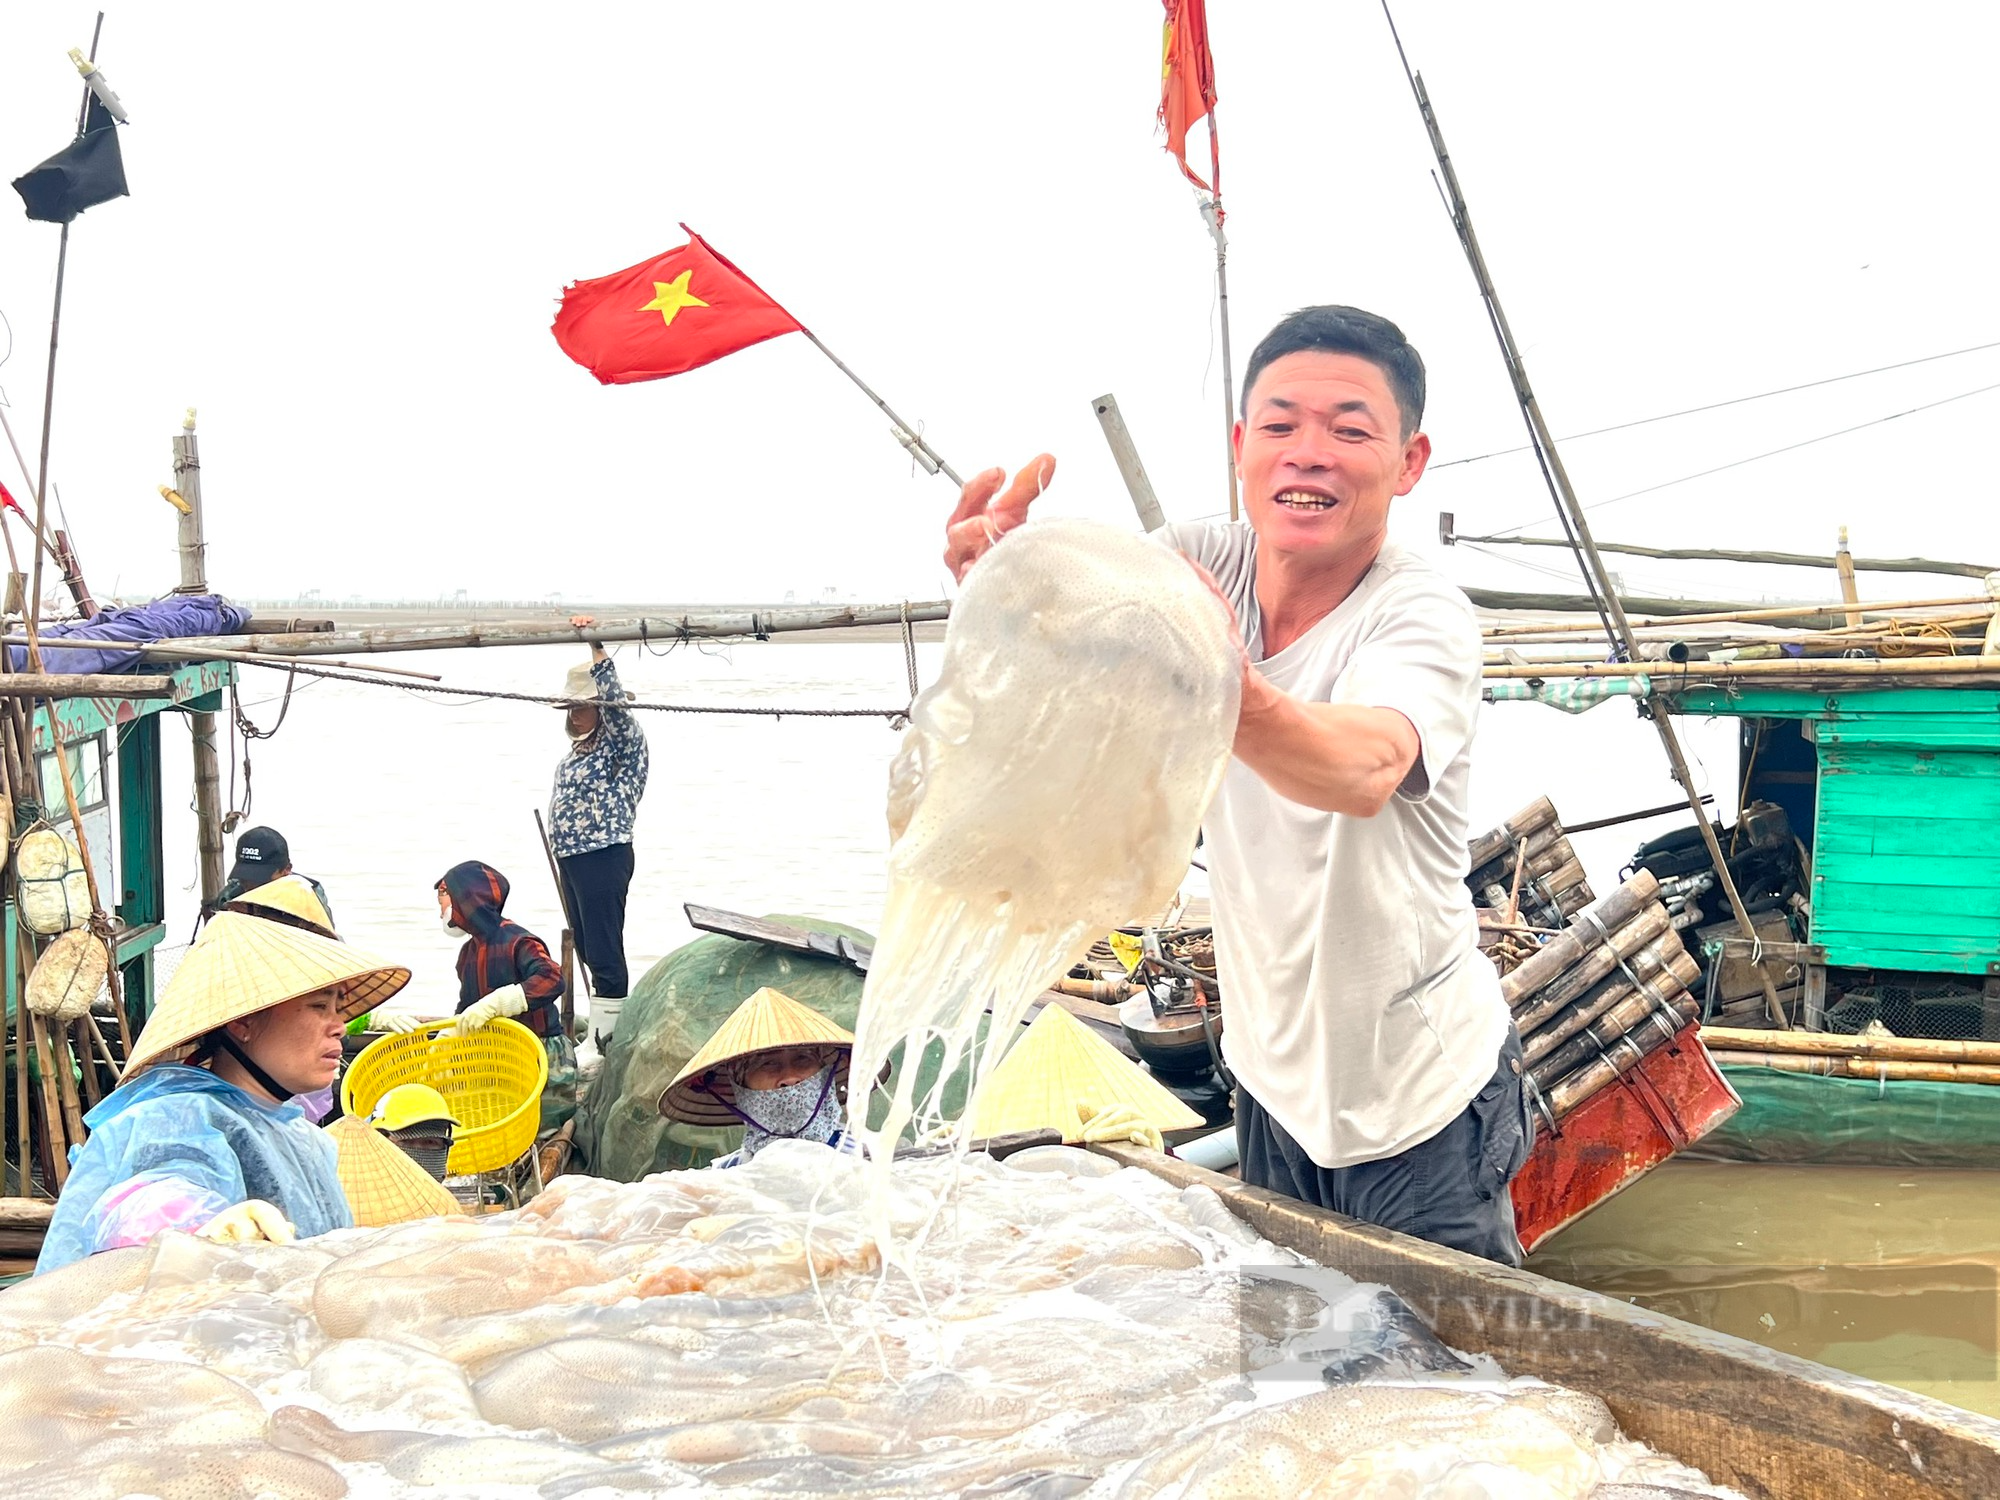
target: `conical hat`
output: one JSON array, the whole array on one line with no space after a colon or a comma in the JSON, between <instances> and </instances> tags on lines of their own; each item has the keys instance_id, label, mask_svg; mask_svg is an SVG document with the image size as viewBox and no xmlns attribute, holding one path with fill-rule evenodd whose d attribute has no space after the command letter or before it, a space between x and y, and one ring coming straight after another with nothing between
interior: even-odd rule
<instances>
[{"instance_id":1,"label":"conical hat","mask_svg":"<svg viewBox=\"0 0 2000 1500\"><path fill-rule=\"evenodd\" d=\"M764 987L742 1002L710 1039L679 1072L660 1098L660 1110L664 1116L686 1123L729 1126L743 1123L721 1101L734 1101L734 1082L722 1065L760 1052L806 1045L837 1047L846 1051L836 1070L836 1087L845 1087L854 1036L839 1025L774 988Z\"/></svg>"},{"instance_id":2,"label":"conical hat","mask_svg":"<svg viewBox=\"0 0 2000 1500\"><path fill-rule=\"evenodd\" d=\"M418 1163L360 1118L345 1115L325 1128L338 1147L337 1172L357 1226L381 1227L416 1219L464 1212L453 1195L430 1177Z\"/></svg>"},{"instance_id":3,"label":"conical hat","mask_svg":"<svg viewBox=\"0 0 2000 1500\"><path fill-rule=\"evenodd\" d=\"M1081 1139L1083 1120L1101 1109L1126 1104L1163 1133L1203 1125L1203 1119L1138 1066L1058 1005L1048 1004L978 1089L973 1105L973 1139L1048 1128L1060 1129L1067 1143Z\"/></svg>"},{"instance_id":4,"label":"conical hat","mask_svg":"<svg viewBox=\"0 0 2000 1500\"><path fill-rule=\"evenodd\" d=\"M227 910L262 916L277 914L305 924L309 930L330 938L336 936L330 916L324 904L308 884L297 876L286 875L242 893L227 904Z\"/></svg>"},{"instance_id":5,"label":"conical hat","mask_svg":"<svg viewBox=\"0 0 2000 1500\"><path fill-rule=\"evenodd\" d=\"M371 1009L405 987L411 971L335 940L278 922L226 911L213 916L168 983L132 1051L124 1074L128 1079L149 1065L171 1058L216 1027L337 984L347 990L339 1010L343 1021Z\"/></svg>"}]
</instances>

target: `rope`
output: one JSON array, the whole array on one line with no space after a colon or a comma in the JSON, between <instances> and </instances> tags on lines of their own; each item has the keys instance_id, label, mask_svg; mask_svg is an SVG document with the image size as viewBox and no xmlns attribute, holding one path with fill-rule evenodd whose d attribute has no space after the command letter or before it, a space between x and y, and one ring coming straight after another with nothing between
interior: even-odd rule
<instances>
[{"instance_id":1,"label":"rope","mask_svg":"<svg viewBox=\"0 0 2000 1500\"><path fill-rule=\"evenodd\" d=\"M299 668L294 664L289 668L279 714L268 731L256 725L242 708L236 683L232 680L229 691L234 729L242 742L241 755L243 799L241 808L235 807L235 787L238 756L237 737L231 737L230 811L222 819L223 832L231 832L251 815L254 797L250 744L257 740L268 740L274 737L287 717Z\"/></svg>"},{"instance_id":2,"label":"rope","mask_svg":"<svg viewBox=\"0 0 2000 1500\"><path fill-rule=\"evenodd\" d=\"M604 706L600 700L531 694L493 689L458 688L439 684L396 681L350 672L307 666L296 662L258 661L243 664L296 672L328 679L397 689L406 692L486 700L531 703L549 707ZM628 698L613 706L633 710L671 713L763 717L882 718L893 726L907 718L907 709L788 707L651 703Z\"/></svg>"}]
</instances>

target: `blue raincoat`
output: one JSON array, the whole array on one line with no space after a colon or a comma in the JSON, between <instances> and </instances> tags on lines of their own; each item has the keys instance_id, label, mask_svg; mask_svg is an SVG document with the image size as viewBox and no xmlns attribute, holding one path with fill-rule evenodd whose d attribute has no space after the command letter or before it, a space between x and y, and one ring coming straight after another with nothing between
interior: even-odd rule
<instances>
[{"instance_id":1,"label":"blue raincoat","mask_svg":"<svg viewBox=\"0 0 2000 1500\"><path fill-rule=\"evenodd\" d=\"M117 1089L84 1117L92 1133L74 1156L36 1267L39 1274L102 1251L146 1243L166 1228L193 1232L228 1208L254 1198L274 1203L304 1238L353 1225L353 1218L336 1171L337 1149L332 1140L307 1120L298 1102L266 1104L204 1068L162 1063Z\"/></svg>"}]
</instances>

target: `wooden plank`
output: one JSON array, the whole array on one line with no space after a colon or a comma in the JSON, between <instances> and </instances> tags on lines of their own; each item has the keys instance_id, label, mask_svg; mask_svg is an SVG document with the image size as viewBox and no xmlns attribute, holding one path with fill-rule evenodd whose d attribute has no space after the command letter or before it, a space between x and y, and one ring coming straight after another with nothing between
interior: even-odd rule
<instances>
[{"instance_id":1,"label":"wooden plank","mask_svg":"<svg viewBox=\"0 0 2000 1500\"><path fill-rule=\"evenodd\" d=\"M1927 719L1898 720L1890 719L1853 724L1821 721L1814 736L1819 745L1833 747L1856 745L1889 748L1907 748L1974 752L2000 749L2000 724L1986 724L1977 720L1951 723Z\"/></svg>"},{"instance_id":2,"label":"wooden plank","mask_svg":"<svg viewBox=\"0 0 2000 1500\"><path fill-rule=\"evenodd\" d=\"M698 930L761 943L787 951L829 958L848 963L865 973L873 945L838 934L818 932L795 926L687 903L683 907L689 924Z\"/></svg>"},{"instance_id":3,"label":"wooden plank","mask_svg":"<svg viewBox=\"0 0 2000 1500\"><path fill-rule=\"evenodd\" d=\"M1892 777L1876 773L1860 774L1835 768L1822 768L1818 790L1819 821L1824 822L1856 816L1919 815L1989 822L2000 815L2000 779L1923 775Z\"/></svg>"},{"instance_id":4,"label":"wooden plank","mask_svg":"<svg viewBox=\"0 0 2000 1500\"><path fill-rule=\"evenodd\" d=\"M1820 828L1813 844L1816 859L1831 854L1921 854L1936 850L1983 849L1995 838L1992 821L1970 818L1890 816L1839 818Z\"/></svg>"},{"instance_id":5,"label":"wooden plank","mask_svg":"<svg viewBox=\"0 0 2000 1500\"><path fill-rule=\"evenodd\" d=\"M1996 896L1996 861L1995 857L1884 855L1865 856L1843 853L1826 856L1815 868L1815 887L1864 893L1869 903L1905 910L1965 914L1992 913L2000 917L2000 896Z\"/></svg>"},{"instance_id":6,"label":"wooden plank","mask_svg":"<svg viewBox=\"0 0 2000 1500\"><path fill-rule=\"evenodd\" d=\"M1388 1283L1453 1347L1492 1354L1511 1375L1530 1375L1601 1396L1627 1433L1704 1470L1711 1479L1772 1500L1909 1500L2000 1496L2000 1421L1588 1292L1349 1219L1134 1146L1101 1146L1093 1149L1179 1185L1209 1186L1242 1219L1272 1242L1363 1280Z\"/></svg>"},{"instance_id":7,"label":"wooden plank","mask_svg":"<svg viewBox=\"0 0 2000 1500\"><path fill-rule=\"evenodd\" d=\"M1905 901L1893 906L1871 901L1868 894L1850 896L1851 903L1830 901L1824 910L1815 900L1814 940L1824 942L1828 934L1921 934L1934 944L1949 939L1949 947L1983 942L1990 947L2000 944L2000 912L1975 913L1931 910L1920 901ZM1951 893L1961 898L1966 894L1991 900L1993 892ZM1876 888L1875 895L1886 896L1890 888Z\"/></svg>"},{"instance_id":8,"label":"wooden plank","mask_svg":"<svg viewBox=\"0 0 2000 1500\"><path fill-rule=\"evenodd\" d=\"M1869 774L1908 774L1952 778L1968 778L1985 781L2000 780L2000 756L1976 752L1941 751L1927 757L1905 750L1826 746L1819 752L1822 775L1830 771Z\"/></svg>"},{"instance_id":9,"label":"wooden plank","mask_svg":"<svg viewBox=\"0 0 2000 1500\"><path fill-rule=\"evenodd\" d=\"M1912 934L1855 934L1830 933L1824 941L1828 964L1836 967L1883 968L1977 976L1986 972L1991 950L1969 946L1950 948L1934 937Z\"/></svg>"}]
</instances>

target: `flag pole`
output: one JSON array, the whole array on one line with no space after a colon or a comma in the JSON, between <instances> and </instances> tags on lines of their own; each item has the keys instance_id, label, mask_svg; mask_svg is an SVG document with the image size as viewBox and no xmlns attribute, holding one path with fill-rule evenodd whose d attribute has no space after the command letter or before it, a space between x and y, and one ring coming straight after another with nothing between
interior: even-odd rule
<instances>
[{"instance_id":1,"label":"flag pole","mask_svg":"<svg viewBox=\"0 0 2000 1500\"><path fill-rule=\"evenodd\" d=\"M36 483L34 528L39 544L35 549L32 580L27 619L31 670L40 670L37 640L44 560L47 551L46 504L54 387L66 264L67 245L72 218L62 223L55 282ZM82 138L87 122L91 91L86 82L78 119L77 136ZM98 11L91 44L91 60L93 64L100 44L104 12Z\"/></svg>"},{"instance_id":2,"label":"flag pole","mask_svg":"<svg viewBox=\"0 0 2000 1500\"><path fill-rule=\"evenodd\" d=\"M941 473L953 484L963 488L964 481L925 440L920 433L902 418L815 334L737 265L719 252L683 221L679 227L688 235L691 244L697 244L793 319L801 333L868 397L871 402L893 423L898 440L929 473Z\"/></svg>"},{"instance_id":3,"label":"flag pole","mask_svg":"<svg viewBox=\"0 0 2000 1500\"><path fill-rule=\"evenodd\" d=\"M939 454L870 387L811 330L801 325L800 330L814 345L886 415L898 431L899 441L933 472L940 472L953 484L963 488L964 481Z\"/></svg>"},{"instance_id":4,"label":"flag pole","mask_svg":"<svg viewBox=\"0 0 2000 1500\"><path fill-rule=\"evenodd\" d=\"M1225 416L1225 457L1229 499L1229 516L1232 522L1239 518L1239 494L1234 449L1234 429L1237 418L1234 392L1226 266L1227 243L1223 225L1223 213L1218 195L1201 200L1200 211L1215 242L1216 250L1216 275ZM1214 117L1211 109L1209 120L1211 134L1214 129Z\"/></svg>"}]
</instances>

